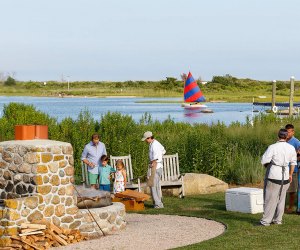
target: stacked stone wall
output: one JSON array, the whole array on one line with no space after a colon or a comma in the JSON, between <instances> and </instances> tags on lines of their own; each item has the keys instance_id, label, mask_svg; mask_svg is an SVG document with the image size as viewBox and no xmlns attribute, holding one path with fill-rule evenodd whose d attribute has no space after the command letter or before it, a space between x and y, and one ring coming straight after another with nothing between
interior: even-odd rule
<instances>
[{"instance_id":1,"label":"stacked stone wall","mask_svg":"<svg viewBox=\"0 0 300 250\"><path fill-rule=\"evenodd\" d=\"M1 185L0 188L1 198L4 202L0 210L1 221L0 228L0 235L13 235L17 233L17 229L20 224L24 222L31 222L42 219L47 219L56 225L68 228L77 228L81 223L80 219L75 218L78 211L76 198L73 185L74 177L74 169L73 150L71 144L67 143L47 140L32 140L30 141L12 141L0 143L0 181Z\"/></svg>"},{"instance_id":2,"label":"stacked stone wall","mask_svg":"<svg viewBox=\"0 0 300 250\"><path fill-rule=\"evenodd\" d=\"M76 217L77 218L81 218L82 223L79 227L79 229L83 235L89 238L97 238L105 233L105 235L111 232L123 229L126 225L125 216L126 216L125 207L123 203L118 202L114 202L113 205L99 208L94 208L89 211L86 209L80 209Z\"/></svg>"}]
</instances>

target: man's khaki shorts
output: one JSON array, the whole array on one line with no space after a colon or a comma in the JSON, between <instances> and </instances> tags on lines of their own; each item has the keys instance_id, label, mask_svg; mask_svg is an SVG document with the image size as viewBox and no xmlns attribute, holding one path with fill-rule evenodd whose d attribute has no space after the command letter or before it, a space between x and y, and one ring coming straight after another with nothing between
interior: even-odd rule
<instances>
[{"instance_id":1,"label":"man's khaki shorts","mask_svg":"<svg viewBox=\"0 0 300 250\"><path fill-rule=\"evenodd\" d=\"M286 191L289 193L297 192L298 186L298 173L293 173L292 180L291 184L290 182L290 186L289 189Z\"/></svg>"}]
</instances>

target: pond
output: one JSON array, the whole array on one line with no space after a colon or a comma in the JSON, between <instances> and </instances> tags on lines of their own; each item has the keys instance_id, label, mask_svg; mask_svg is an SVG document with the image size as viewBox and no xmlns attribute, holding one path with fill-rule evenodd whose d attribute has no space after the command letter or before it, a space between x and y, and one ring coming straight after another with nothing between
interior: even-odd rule
<instances>
[{"instance_id":1,"label":"pond","mask_svg":"<svg viewBox=\"0 0 300 250\"><path fill-rule=\"evenodd\" d=\"M199 110L189 111L181 107L180 98L140 98L120 97L98 98L86 98L82 97L66 98L38 97L10 97L2 96L0 99L0 110L2 116L3 106L11 102L15 102L34 105L37 109L46 113L60 121L66 117L70 117L76 119L79 113L84 110L88 110L96 120L99 120L102 115L108 112L119 112L122 114L130 115L135 121L139 121L145 113L150 114L153 120L163 121L169 118L176 122L199 123L205 123L209 124L216 123L219 121L227 125L233 122L245 123L247 115L251 118L252 114L252 103L206 103L209 109L213 109L214 113L201 113Z\"/></svg>"}]
</instances>

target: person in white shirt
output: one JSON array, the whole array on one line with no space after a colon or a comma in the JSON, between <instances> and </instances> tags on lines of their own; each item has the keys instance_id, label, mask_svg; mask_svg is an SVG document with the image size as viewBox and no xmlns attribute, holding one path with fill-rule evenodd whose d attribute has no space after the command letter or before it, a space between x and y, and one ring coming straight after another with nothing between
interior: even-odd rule
<instances>
[{"instance_id":1,"label":"person in white shirt","mask_svg":"<svg viewBox=\"0 0 300 250\"><path fill-rule=\"evenodd\" d=\"M274 144L270 145L266 151L263 155L260 163L266 167L266 172L264 186L264 210L263 217L260 221L259 225L268 226L272 223L275 224L282 224L282 218L284 213L286 194L286 192L289 187L297 160L296 152L293 146L286 142L288 134L287 129L279 129L278 136L279 140Z\"/></svg>"},{"instance_id":2,"label":"person in white shirt","mask_svg":"<svg viewBox=\"0 0 300 250\"><path fill-rule=\"evenodd\" d=\"M147 177L149 178L148 184L151 190L151 193L154 205L154 208L162 208L164 207L161 199L161 190L160 181L162 174L163 167L162 162L162 158L163 156L166 152L163 146L156 140L155 140L153 135L151 131L148 131L144 133L142 140L149 144L149 159L150 161L149 166L148 173Z\"/></svg>"}]
</instances>

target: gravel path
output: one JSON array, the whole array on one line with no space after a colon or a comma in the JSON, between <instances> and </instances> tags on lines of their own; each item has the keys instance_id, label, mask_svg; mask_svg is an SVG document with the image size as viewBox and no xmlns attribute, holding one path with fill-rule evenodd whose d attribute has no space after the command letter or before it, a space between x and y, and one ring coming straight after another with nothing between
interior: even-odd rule
<instances>
[{"instance_id":1,"label":"gravel path","mask_svg":"<svg viewBox=\"0 0 300 250\"><path fill-rule=\"evenodd\" d=\"M70 249L74 250L107 249L137 249L141 250L164 249L168 249L200 242L217 236L221 234L225 231L225 227L223 224L210 220L200 218L179 216L159 215L127 214L126 219L128 223L125 229L101 238L87 241L83 241L76 244L71 244L65 247L53 248L53 250L65 250Z\"/></svg>"}]
</instances>

